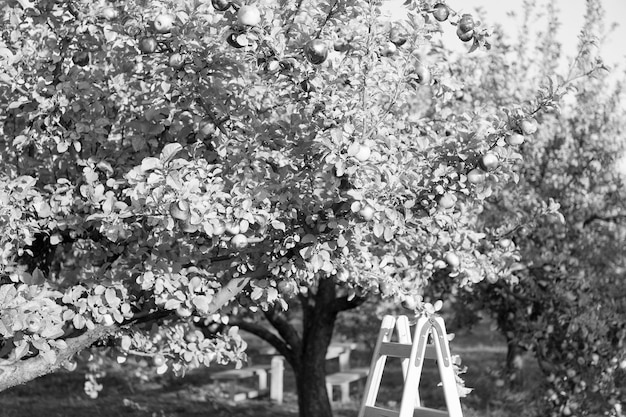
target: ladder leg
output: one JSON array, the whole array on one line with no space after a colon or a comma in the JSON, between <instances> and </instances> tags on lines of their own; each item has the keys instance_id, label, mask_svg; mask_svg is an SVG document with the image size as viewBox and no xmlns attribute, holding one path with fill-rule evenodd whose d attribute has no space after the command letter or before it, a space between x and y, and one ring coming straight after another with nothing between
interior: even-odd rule
<instances>
[{"instance_id":1,"label":"ladder leg","mask_svg":"<svg viewBox=\"0 0 626 417\"><path fill-rule=\"evenodd\" d=\"M388 315L383 318L380 332L376 343L372 358L372 360L365 388L363 400L359 412L358 417L364 417L365 410L367 406L374 406L380 385L383 371L386 360L386 356L380 356L380 350L382 342L387 342L391 340L391 336L397 320L392 316Z\"/></svg>"},{"instance_id":2,"label":"ladder leg","mask_svg":"<svg viewBox=\"0 0 626 417\"><path fill-rule=\"evenodd\" d=\"M441 317L436 317L433 329L433 340L436 347L437 355L437 362L442 382L447 409L450 417L462 417L462 412L452 360L444 322Z\"/></svg>"},{"instance_id":3,"label":"ladder leg","mask_svg":"<svg viewBox=\"0 0 626 417\"><path fill-rule=\"evenodd\" d=\"M420 317L417 321L415 329L409 364L403 392L399 415L398 417L413 417L415 405L416 404L419 387L428 337L431 325L426 317Z\"/></svg>"}]
</instances>

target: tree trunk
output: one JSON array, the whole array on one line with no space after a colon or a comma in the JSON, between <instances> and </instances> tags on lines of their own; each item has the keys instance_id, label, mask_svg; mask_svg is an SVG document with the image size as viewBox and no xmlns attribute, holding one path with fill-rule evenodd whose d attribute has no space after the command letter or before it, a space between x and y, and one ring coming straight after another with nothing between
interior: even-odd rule
<instances>
[{"instance_id":1,"label":"tree trunk","mask_svg":"<svg viewBox=\"0 0 626 417\"><path fill-rule=\"evenodd\" d=\"M329 396L326 390L326 354L332 338L335 323L339 313L356 307L364 302L364 298L352 298L348 300L346 296L337 297L336 288L332 279L321 279L315 292L311 291L305 296L299 296L302 307L302 331L300 335L282 312L277 310L271 310L265 313L265 317L278 332L279 336L259 324L243 320L232 322L243 330L253 333L270 343L284 356L294 371L298 398L299 417L333 417Z\"/></svg>"}]
</instances>

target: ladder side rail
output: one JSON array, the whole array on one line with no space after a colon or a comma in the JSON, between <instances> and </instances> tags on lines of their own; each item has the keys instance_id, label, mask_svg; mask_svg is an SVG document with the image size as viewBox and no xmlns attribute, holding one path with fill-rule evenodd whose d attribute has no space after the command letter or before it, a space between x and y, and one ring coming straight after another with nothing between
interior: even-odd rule
<instances>
[{"instance_id":1,"label":"ladder side rail","mask_svg":"<svg viewBox=\"0 0 626 417\"><path fill-rule=\"evenodd\" d=\"M398 338L398 342L402 344L408 345L412 345L409 319L406 315L402 315L397 318L396 325L396 330ZM409 363L409 357L405 357L407 358L402 359L401 364L403 376L403 380L405 380L407 375Z\"/></svg>"},{"instance_id":2,"label":"ladder side rail","mask_svg":"<svg viewBox=\"0 0 626 417\"><path fill-rule=\"evenodd\" d=\"M396 318L390 315L386 315L383 319L378 337L374 350L370 367L370 371L366 382L363 400L357 417L364 417L367 406L374 406L380 385L384 368L386 361L386 356L381 356L380 353L381 345L385 342L390 342L396 323Z\"/></svg>"},{"instance_id":3,"label":"ladder side rail","mask_svg":"<svg viewBox=\"0 0 626 417\"><path fill-rule=\"evenodd\" d=\"M442 382L447 409L450 417L463 417L454 370L446 331L444 322L441 317L435 317L433 328L433 341L435 345L438 357L437 362Z\"/></svg>"},{"instance_id":4,"label":"ladder side rail","mask_svg":"<svg viewBox=\"0 0 626 417\"><path fill-rule=\"evenodd\" d=\"M418 397L419 387L428 337L432 326L428 319L424 317L419 317L415 326L411 355L406 377L404 383L404 388L400 408L399 417L413 417L414 410L416 403L418 403Z\"/></svg>"}]
</instances>

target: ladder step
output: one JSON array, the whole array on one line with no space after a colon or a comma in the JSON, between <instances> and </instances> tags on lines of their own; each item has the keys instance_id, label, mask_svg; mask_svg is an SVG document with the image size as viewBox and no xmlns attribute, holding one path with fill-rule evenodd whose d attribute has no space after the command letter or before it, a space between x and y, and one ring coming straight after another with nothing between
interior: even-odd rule
<instances>
[{"instance_id":1,"label":"ladder step","mask_svg":"<svg viewBox=\"0 0 626 417\"><path fill-rule=\"evenodd\" d=\"M363 417L396 417L400 416L398 411L389 410L374 406L366 406L365 408L365 412Z\"/></svg>"},{"instance_id":2,"label":"ladder step","mask_svg":"<svg viewBox=\"0 0 626 417\"><path fill-rule=\"evenodd\" d=\"M395 342L382 342L380 350L380 356L387 356L401 358L409 358L411 353L412 345L408 344L401 343ZM436 360L437 358L436 350L435 346L431 344L427 344L425 351L425 358L428 359Z\"/></svg>"},{"instance_id":3,"label":"ladder step","mask_svg":"<svg viewBox=\"0 0 626 417\"><path fill-rule=\"evenodd\" d=\"M414 416L412 417L449 417L449 413L445 411L428 408L422 407L417 407L414 412Z\"/></svg>"}]
</instances>

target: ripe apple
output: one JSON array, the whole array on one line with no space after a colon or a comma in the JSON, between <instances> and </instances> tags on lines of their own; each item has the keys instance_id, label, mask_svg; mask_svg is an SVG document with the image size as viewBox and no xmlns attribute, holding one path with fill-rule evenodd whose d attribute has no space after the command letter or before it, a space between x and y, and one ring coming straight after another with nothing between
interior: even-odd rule
<instances>
[{"instance_id":1,"label":"ripe apple","mask_svg":"<svg viewBox=\"0 0 626 417\"><path fill-rule=\"evenodd\" d=\"M478 184L484 182L485 178L485 172L479 169L475 168L468 172L467 176L468 182L474 184Z\"/></svg>"},{"instance_id":2,"label":"ripe apple","mask_svg":"<svg viewBox=\"0 0 626 417\"><path fill-rule=\"evenodd\" d=\"M483 155L482 156L479 161L479 166L485 171L491 171L495 169L499 166L499 159L497 155L493 153L489 152L488 152Z\"/></svg>"},{"instance_id":3,"label":"ripe apple","mask_svg":"<svg viewBox=\"0 0 626 417\"><path fill-rule=\"evenodd\" d=\"M448 8L445 4L441 3L438 3L434 6L433 11L433 16L437 21L442 22L447 20L449 16L450 13Z\"/></svg>"},{"instance_id":4,"label":"ripe apple","mask_svg":"<svg viewBox=\"0 0 626 417\"><path fill-rule=\"evenodd\" d=\"M277 285L277 288L281 294L288 297L288 298L294 295L295 295L297 288L296 284L293 281L289 280L282 280L284 281L280 281Z\"/></svg>"},{"instance_id":5,"label":"ripe apple","mask_svg":"<svg viewBox=\"0 0 626 417\"><path fill-rule=\"evenodd\" d=\"M333 49L338 52L343 52L347 51L350 47L350 42L348 41L344 38L339 38L333 42Z\"/></svg>"},{"instance_id":6,"label":"ripe apple","mask_svg":"<svg viewBox=\"0 0 626 417\"><path fill-rule=\"evenodd\" d=\"M117 9L113 7L109 6L104 8L103 8L101 12L101 16L107 20L112 20L116 19L119 15L119 13Z\"/></svg>"},{"instance_id":7,"label":"ripe apple","mask_svg":"<svg viewBox=\"0 0 626 417\"><path fill-rule=\"evenodd\" d=\"M367 204L368 205L363 206L359 212L360 216L365 220L367 221L371 221L374 217L376 211L373 207Z\"/></svg>"},{"instance_id":8,"label":"ripe apple","mask_svg":"<svg viewBox=\"0 0 626 417\"><path fill-rule=\"evenodd\" d=\"M175 69L180 69L184 67L185 62L185 58L182 54L178 53L174 53L169 57L169 61L168 62L169 66Z\"/></svg>"},{"instance_id":9,"label":"ripe apple","mask_svg":"<svg viewBox=\"0 0 626 417\"><path fill-rule=\"evenodd\" d=\"M245 5L240 8L237 14L237 20L239 24L246 26L255 26L259 25L261 21L261 17L259 9L257 7L250 5Z\"/></svg>"},{"instance_id":10,"label":"ripe apple","mask_svg":"<svg viewBox=\"0 0 626 417\"><path fill-rule=\"evenodd\" d=\"M453 252L447 252L444 256L444 260L449 267L453 268L457 268L460 264L460 260L458 256L458 255Z\"/></svg>"},{"instance_id":11,"label":"ripe apple","mask_svg":"<svg viewBox=\"0 0 626 417\"><path fill-rule=\"evenodd\" d=\"M504 239L500 239L498 243L501 248L505 249L511 246L513 242L509 239L505 238Z\"/></svg>"},{"instance_id":12,"label":"ripe apple","mask_svg":"<svg viewBox=\"0 0 626 417\"><path fill-rule=\"evenodd\" d=\"M231 6L231 2L227 0L211 0L212 5L215 10L217 11L221 11L221 12L225 11Z\"/></svg>"},{"instance_id":13,"label":"ripe apple","mask_svg":"<svg viewBox=\"0 0 626 417\"><path fill-rule=\"evenodd\" d=\"M475 27L475 23L471 14L463 14L460 20L459 21L458 27L462 33L466 33L473 30Z\"/></svg>"},{"instance_id":14,"label":"ripe apple","mask_svg":"<svg viewBox=\"0 0 626 417\"><path fill-rule=\"evenodd\" d=\"M451 208L455 205L456 201L456 197L451 193L445 193L439 198L438 205L440 208L445 210Z\"/></svg>"},{"instance_id":15,"label":"ripe apple","mask_svg":"<svg viewBox=\"0 0 626 417\"><path fill-rule=\"evenodd\" d=\"M381 51L381 55L388 57L391 56L396 53L397 49L396 45L392 42L388 41L383 47Z\"/></svg>"},{"instance_id":16,"label":"ripe apple","mask_svg":"<svg viewBox=\"0 0 626 417\"><path fill-rule=\"evenodd\" d=\"M166 361L165 357L161 354L158 354L153 357L153 361L154 365L158 367L163 365L167 362Z\"/></svg>"},{"instance_id":17,"label":"ripe apple","mask_svg":"<svg viewBox=\"0 0 626 417\"><path fill-rule=\"evenodd\" d=\"M461 41L466 42L470 41L472 39L474 35L474 31L472 30L465 32L461 31L460 25L457 29L456 33L458 37Z\"/></svg>"},{"instance_id":18,"label":"ripe apple","mask_svg":"<svg viewBox=\"0 0 626 417\"><path fill-rule=\"evenodd\" d=\"M520 129L524 135L530 135L536 132L538 127L538 123L535 119L531 117L532 118L527 118L522 120L519 124Z\"/></svg>"},{"instance_id":19,"label":"ripe apple","mask_svg":"<svg viewBox=\"0 0 626 417\"><path fill-rule=\"evenodd\" d=\"M438 269L444 269L447 267L447 263L443 260L439 259L440 260L436 260L433 264L433 268L434 267Z\"/></svg>"},{"instance_id":20,"label":"ripe apple","mask_svg":"<svg viewBox=\"0 0 626 417\"><path fill-rule=\"evenodd\" d=\"M176 202L171 203L169 210L172 217L176 219L184 221L190 218L190 209L189 204L185 201L181 200Z\"/></svg>"},{"instance_id":21,"label":"ripe apple","mask_svg":"<svg viewBox=\"0 0 626 417\"><path fill-rule=\"evenodd\" d=\"M232 237L230 242L231 246L235 249L242 249L248 246L248 239L245 235L241 234L236 234L236 235Z\"/></svg>"},{"instance_id":22,"label":"ripe apple","mask_svg":"<svg viewBox=\"0 0 626 417\"><path fill-rule=\"evenodd\" d=\"M524 143L525 139L523 135L519 133L514 132L509 135L505 139L507 143L508 144L513 146L520 145Z\"/></svg>"},{"instance_id":23,"label":"ripe apple","mask_svg":"<svg viewBox=\"0 0 626 417\"><path fill-rule=\"evenodd\" d=\"M306 44L304 48L304 52L307 59L313 64L317 65L323 63L327 59L328 53L328 48L325 42L321 40L317 39L313 39Z\"/></svg>"},{"instance_id":24,"label":"ripe apple","mask_svg":"<svg viewBox=\"0 0 626 417\"><path fill-rule=\"evenodd\" d=\"M169 33L174 26L175 16L168 14L161 14L154 19L153 26L155 31L162 34Z\"/></svg>"},{"instance_id":25,"label":"ripe apple","mask_svg":"<svg viewBox=\"0 0 626 417\"><path fill-rule=\"evenodd\" d=\"M246 46L247 45L242 44L238 41L238 37L240 34L233 32L232 32L227 36L226 40L228 44L235 48L242 48Z\"/></svg>"},{"instance_id":26,"label":"ripe apple","mask_svg":"<svg viewBox=\"0 0 626 417\"><path fill-rule=\"evenodd\" d=\"M72 60L75 64L81 67L88 65L90 60L88 52L84 51L78 51L73 55Z\"/></svg>"},{"instance_id":27,"label":"ripe apple","mask_svg":"<svg viewBox=\"0 0 626 417\"><path fill-rule=\"evenodd\" d=\"M147 54L154 53L156 50L158 45L156 39L153 37L149 36L147 37L143 37L139 42L139 50L143 53Z\"/></svg>"},{"instance_id":28,"label":"ripe apple","mask_svg":"<svg viewBox=\"0 0 626 417\"><path fill-rule=\"evenodd\" d=\"M369 158L371 154L371 150L369 146L365 145L360 145L358 151L355 155L355 157L358 161L363 162L367 161Z\"/></svg>"},{"instance_id":29,"label":"ripe apple","mask_svg":"<svg viewBox=\"0 0 626 417\"><path fill-rule=\"evenodd\" d=\"M399 47L403 45L407 42L407 38L405 33L401 30L396 27L393 27L390 31L389 36L389 40L397 47Z\"/></svg>"},{"instance_id":30,"label":"ripe apple","mask_svg":"<svg viewBox=\"0 0 626 417\"><path fill-rule=\"evenodd\" d=\"M430 70L424 65L420 63L416 68L416 74L418 77L418 83L424 85L429 84L430 82L431 77Z\"/></svg>"}]
</instances>

